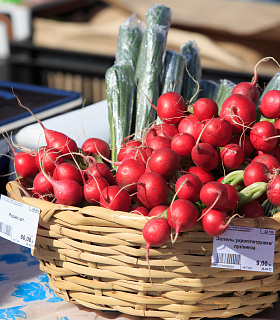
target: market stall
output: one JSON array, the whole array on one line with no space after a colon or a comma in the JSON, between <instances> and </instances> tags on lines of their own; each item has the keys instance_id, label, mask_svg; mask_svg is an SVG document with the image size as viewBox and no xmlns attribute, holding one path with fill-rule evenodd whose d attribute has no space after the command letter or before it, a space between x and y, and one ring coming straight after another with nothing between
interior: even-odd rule
<instances>
[{"instance_id":1,"label":"market stall","mask_svg":"<svg viewBox=\"0 0 280 320\"><path fill-rule=\"evenodd\" d=\"M4 135L14 157L12 162L17 175L6 184L7 196L1 196L0 235L18 246L4 241L3 271L0 282L9 287L14 276L6 266L12 264L16 267L30 265L22 279L18 277L2 301L10 306L2 311L5 317L11 311L11 317L38 317L38 299L43 311L51 302L55 309L45 318L70 319L76 317L185 320L224 319L274 319L277 312L280 268L279 252L280 208L279 192L280 186L279 128L280 108L279 72L273 72L263 86L259 86L261 66L271 63L279 69L278 60L271 56L261 57L252 68L252 78L248 81L233 81L227 78L216 80L204 78L200 48L195 40L187 39L176 51L167 47L172 18L172 9L162 4L154 4L146 10L144 27L135 14L130 14L118 29L116 52L113 65L107 69L104 78L105 100L43 121L18 99L19 105L36 120L36 124L24 127L12 138ZM242 70L244 63L239 60L238 67ZM34 278L33 267L38 269Z\"/></svg>"}]
</instances>

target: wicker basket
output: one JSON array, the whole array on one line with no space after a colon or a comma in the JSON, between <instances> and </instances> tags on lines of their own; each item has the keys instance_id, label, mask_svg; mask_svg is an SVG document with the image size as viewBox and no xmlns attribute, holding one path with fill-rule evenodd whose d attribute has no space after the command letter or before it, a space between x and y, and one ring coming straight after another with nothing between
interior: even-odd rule
<instances>
[{"instance_id":1,"label":"wicker basket","mask_svg":"<svg viewBox=\"0 0 280 320\"><path fill-rule=\"evenodd\" d=\"M145 243L141 231L148 218L122 212L113 211L95 206L80 207L66 207L30 197L16 180L7 184L8 196L14 199L41 209L36 245L32 253L40 262L40 269L49 275L50 285L57 295L68 301L96 310L118 311L128 315L174 319L228 318L237 315L250 316L272 306L278 299L280 263L279 243L280 213L271 218L253 219L236 219L231 222L235 225L276 229L276 241L273 273L268 273L210 268L212 249L212 239L198 226L191 231L181 234L175 244L169 243L162 247L150 249L150 271L145 258Z\"/></svg>"}]
</instances>

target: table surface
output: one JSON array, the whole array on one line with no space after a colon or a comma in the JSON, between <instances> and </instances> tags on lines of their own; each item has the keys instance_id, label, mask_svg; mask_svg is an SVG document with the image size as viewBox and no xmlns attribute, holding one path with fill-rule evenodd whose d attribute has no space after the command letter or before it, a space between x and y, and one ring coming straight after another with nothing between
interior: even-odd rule
<instances>
[{"instance_id":1,"label":"table surface","mask_svg":"<svg viewBox=\"0 0 280 320\"><path fill-rule=\"evenodd\" d=\"M49 286L49 280L47 275L39 270L39 261L31 255L31 250L0 237L0 319L15 320L25 319L32 320L69 320L92 319L97 320L116 319L120 320L135 319L134 317L124 316L117 312L109 312L95 311L67 302L56 296L54 292Z\"/></svg>"},{"instance_id":2,"label":"table surface","mask_svg":"<svg viewBox=\"0 0 280 320\"><path fill-rule=\"evenodd\" d=\"M123 315L117 312L108 312L96 311L72 304L61 299L50 288L48 282L48 276L39 270L39 263L37 259L31 255L31 250L0 237L0 319L17 320L21 319L38 320L70 320L87 319L102 320L107 319L128 320L144 320L141 318L127 315ZM272 309L266 310L250 318L252 320L266 320L271 319L276 320L280 319L280 304L278 300ZM233 317L231 320L245 320L249 317Z\"/></svg>"}]
</instances>

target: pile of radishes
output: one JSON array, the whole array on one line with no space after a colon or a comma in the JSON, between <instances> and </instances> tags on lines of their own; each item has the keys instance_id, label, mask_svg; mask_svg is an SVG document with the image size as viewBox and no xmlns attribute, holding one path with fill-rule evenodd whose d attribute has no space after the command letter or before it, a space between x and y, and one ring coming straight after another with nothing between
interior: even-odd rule
<instances>
[{"instance_id":1,"label":"pile of radishes","mask_svg":"<svg viewBox=\"0 0 280 320\"><path fill-rule=\"evenodd\" d=\"M173 92L163 93L154 107L157 111L158 120L143 132L141 139L127 138L120 147L117 164L110 161L110 148L108 142L95 138L88 138L79 149L74 140L62 133L48 129L38 120L44 131L47 144L38 150L16 152L13 148L15 170L20 177L33 183L28 190L31 196L68 206L96 205L113 210L129 212L148 217L143 232L148 251L150 246L160 246L170 239L175 242L180 233L190 230L199 222L207 234L214 236L220 235L225 232L231 220L236 217L264 217L267 204L280 207L280 152L279 148L280 112L280 90L269 90L259 104L260 94L255 81L238 83L234 88L230 96L226 98L220 110L214 100L207 98L201 98L191 105L187 105L180 94ZM262 118L257 121L257 109L258 103Z\"/></svg>"}]
</instances>

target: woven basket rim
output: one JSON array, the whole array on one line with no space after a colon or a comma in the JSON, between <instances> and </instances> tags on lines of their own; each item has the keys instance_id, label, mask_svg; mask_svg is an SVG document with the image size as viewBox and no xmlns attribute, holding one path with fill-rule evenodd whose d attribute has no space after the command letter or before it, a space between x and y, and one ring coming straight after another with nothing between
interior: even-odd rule
<instances>
[{"instance_id":1,"label":"woven basket rim","mask_svg":"<svg viewBox=\"0 0 280 320\"><path fill-rule=\"evenodd\" d=\"M82 214L86 214L91 213L97 210L101 213L108 216L109 220L114 220L114 217L118 218L122 218L124 220L128 219L132 222L139 222L140 226L147 222L149 219L154 218L147 216L137 215L133 213L121 211L115 211L99 206L95 206L88 204L84 206L70 206L58 204L53 203L45 200L32 197L22 186L20 183L21 179L16 179L18 180L9 181L6 186L8 196L9 196L16 200L30 205L36 207L42 211L48 207L48 211L52 211L53 212L61 210L62 211L64 210L77 211ZM236 219L232 219L230 225L234 226L262 228L273 228L274 223L276 225L280 228L280 212L278 212L271 217L266 216L262 217L250 218L245 218L239 217ZM198 223L194 228L195 231L198 227L200 229L199 224Z\"/></svg>"}]
</instances>

